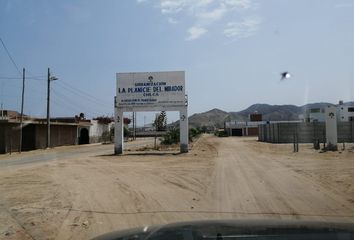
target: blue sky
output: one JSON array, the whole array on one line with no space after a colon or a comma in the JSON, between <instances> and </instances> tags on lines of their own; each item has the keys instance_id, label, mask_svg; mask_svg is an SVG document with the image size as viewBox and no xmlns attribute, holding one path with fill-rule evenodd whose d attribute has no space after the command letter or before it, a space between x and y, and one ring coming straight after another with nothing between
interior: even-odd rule
<instances>
[{"instance_id":1,"label":"blue sky","mask_svg":"<svg viewBox=\"0 0 354 240\"><path fill-rule=\"evenodd\" d=\"M60 79L52 84L52 116L72 116L83 111L90 117L97 115L111 115L113 111L112 104L115 93L115 72L185 70L190 114L206 111L216 107L228 111L239 111L254 103L287 104L299 105L321 101L336 102L341 99L348 101L354 101L354 1L350 0L173 0L68 1L26 0L0 0L0 35L20 69L25 66L29 77L34 79L27 79L25 113L44 117L46 110L46 72L48 67ZM0 45L0 100L6 109L20 110L21 82L18 72ZM292 78L284 82L279 81L281 71L291 71Z\"/></svg>"}]
</instances>

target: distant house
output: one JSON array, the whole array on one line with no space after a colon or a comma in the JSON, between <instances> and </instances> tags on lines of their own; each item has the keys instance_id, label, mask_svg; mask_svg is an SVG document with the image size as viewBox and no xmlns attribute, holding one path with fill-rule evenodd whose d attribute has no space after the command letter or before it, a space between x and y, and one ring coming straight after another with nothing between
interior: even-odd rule
<instances>
[{"instance_id":1,"label":"distant house","mask_svg":"<svg viewBox=\"0 0 354 240\"><path fill-rule=\"evenodd\" d=\"M326 117L325 116L325 109L323 108L309 108L311 109L306 109L305 113L300 115L299 118L304 122L325 122ZM347 122L354 121L354 106L348 106L343 104L343 101L339 101L339 104L336 106L337 110L337 121L340 122Z\"/></svg>"},{"instance_id":2,"label":"distant house","mask_svg":"<svg viewBox=\"0 0 354 240\"><path fill-rule=\"evenodd\" d=\"M224 123L224 129L230 137L231 136L258 136L258 125L265 123L262 119L262 115L256 112L254 113L249 115L249 121L229 121Z\"/></svg>"},{"instance_id":3,"label":"distant house","mask_svg":"<svg viewBox=\"0 0 354 240\"><path fill-rule=\"evenodd\" d=\"M85 119L80 113L80 116L70 117L59 117L50 119L51 137L50 141L51 147L70 145L94 143L110 140L110 132L113 125L113 119L106 119L98 118L94 120ZM20 142L20 115L17 111L1 110L0 115L0 153L5 153L19 150ZM23 119L22 140L22 144L21 151L25 151L37 149L42 149L47 147L47 122L46 118L34 118L24 115Z\"/></svg>"},{"instance_id":4,"label":"distant house","mask_svg":"<svg viewBox=\"0 0 354 240\"><path fill-rule=\"evenodd\" d=\"M93 120L90 120L91 125L89 130L89 134L90 142L91 143L105 142L112 141L112 130L114 126L114 122L113 119L109 118L97 118Z\"/></svg>"}]
</instances>

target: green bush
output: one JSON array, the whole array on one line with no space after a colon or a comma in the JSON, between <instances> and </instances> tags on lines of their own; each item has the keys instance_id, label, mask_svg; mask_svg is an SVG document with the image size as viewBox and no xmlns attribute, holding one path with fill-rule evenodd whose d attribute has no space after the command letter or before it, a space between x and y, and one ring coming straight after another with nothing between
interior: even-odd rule
<instances>
[{"instance_id":1,"label":"green bush","mask_svg":"<svg viewBox=\"0 0 354 240\"><path fill-rule=\"evenodd\" d=\"M129 136L129 132L130 132L127 127L124 126L123 132L124 136L124 137L128 137ZM114 128L113 126L110 130L110 135L113 140L114 137Z\"/></svg>"},{"instance_id":2,"label":"green bush","mask_svg":"<svg viewBox=\"0 0 354 240\"><path fill-rule=\"evenodd\" d=\"M124 137L128 137L130 132L127 127L124 126L124 132L123 130L124 134L123 132L124 136Z\"/></svg>"},{"instance_id":3,"label":"green bush","mask_svg":"<svg viewBox=\"0 0 354 240\"><path fill-rule=\"evenodd\" d=\"M161 140L161 144L167 145L179 143L180 139L180 135L179 128L172 128L167 131L167 133L159 140ZM198 136L202 133L200 129L192 128L190 129L189 130L189 139L190 143L194 138Z\"/></svg>"},{"instance_id":4,"label":"green bush","mask_svg":"<svg viewBox=\"0 0 354 240\"><path fill-rule=\"evenodd\" d=\"M215 134L216 136L221 137L228 137L228 135L226 131L216 131Z\"/></svg>"},{"instance_id":5,"label":"green bush","mask_svg":"<svg viewBox=\"0 0 354 240\"><path fill-rule=\"evenodd\" d=\"M165 135L159 140L161 140L161 144L168 145L175 144L179 142L180 135L179 130L180 129L176 128L172 127L174 128L169 129Z\"/></svg>"},{"instance_id":6,"label":"green bush","mask_svg":"<svg viewBox=\"0 0 354 240\"><path fill-rule=\"evenodd\" d=\"M189 141L193 141L193 137L194 138L200 135L202 132L199 128L192 128L190 129L189 130Z\"/></svg>"}]
</instances>

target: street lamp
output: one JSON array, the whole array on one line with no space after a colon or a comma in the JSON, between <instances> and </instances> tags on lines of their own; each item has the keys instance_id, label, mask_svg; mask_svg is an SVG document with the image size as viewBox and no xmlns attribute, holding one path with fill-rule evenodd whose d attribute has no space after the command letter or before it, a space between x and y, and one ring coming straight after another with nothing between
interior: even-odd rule
<instances>
[{"instance_id":1,"label":"street lamp","mask_svg":"<svg viewBox=\"0 0 354 240\"><path fill-rule=\"evenodd\" d=\"M53 81L58 80L58 78L50 75L50 68L48 68L48 72L47 87L47 148L51 147L50 146L50 82Z\"/></svg>"}]
</instances>

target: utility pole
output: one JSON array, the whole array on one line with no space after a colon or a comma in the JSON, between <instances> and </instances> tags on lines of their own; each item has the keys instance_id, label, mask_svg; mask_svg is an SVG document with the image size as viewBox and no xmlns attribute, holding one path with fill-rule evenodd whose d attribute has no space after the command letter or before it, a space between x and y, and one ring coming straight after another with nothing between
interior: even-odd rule
<instances>
[{"instance_id":1,"label":"utility pole","mask_svg":"<svg viewBox=\"0 0 354 240\"><path fill-rule=\"evenodd\" d=\"M3 109L4 111L3 106L3 88L4 90L3 81L1 84L1 94L0 92L1 96L1 118L0 119L3 119L4 115L3 117Z\"/></svg>"},{"instance_id":2,"label":"utility pole","mask_svg":"<svg viewBox=\"0 0 354 240\"><path fill-rule=\"evenodd\" d=\"M145 114L144 116L144 124L143 131L145 132L146 118Z\"/></svg>"},{"instance_id":3,"label":"utility pole","mask_svg":"<svg viewBox=\"0 0 354 240\"><path fill-rule=\"evenodd\" d=\"M50 68L48 68L48 72L47 87L47 148L51 147L50 146Z\"/></svg>"},{"instance_id":4,"label":"utility pole","mask_svg":"<svg viewBox=\"0 0 354 240\"><path fill-rule=\"evenodd\" d=\"M20 125L20 129L19 146L19 153L21 153L22 147L22 140L23 124L23 116L24 100L25 83L25 68L23 68L22 90L22 94L21 111Z\"/></svg>"},{"instance_id":5,"label":"utility pole","mask_svg":"<svg viewBox=\"0 0 354 240\"><path fill-rule=\"evenodd\" d=\"M48 68L48 72L47 87L47 148L51 147L50 146L50 82L56 80L58 80L59 79L55 77L50 75L50 68Z\"/></svg>"},{"instance_id":6,"label":"utility pole","mask_svg":"<svg viewBox=\"0 0 354 240\"><path fill-rule=\"evenodd\" d=\"M134 140L136 140L136 123L137 125L136 120L136 114L138 113L134 112Z\"/></svg>"},{"instance_id":7,"label":"utility pole","mask_svg":"<svg viewBox=\"0 0 354 240\"><path fill-rule=\"evenodd\" d=\"M3 117L3 102L1 102L1 120Z\"/></svg>"},{"instance_id":8,"label":"utility pole","mask_svg":"<svg viewBox=\"0 0 354 240\"><path fill-rule=\"evenodd\" d=\"M133 128L133 132L132 137L134 141L135 139L135 133L136 119L136 115L135 114L137 113L133 112L132 114Z\"/></svg>"}]
</instances>

